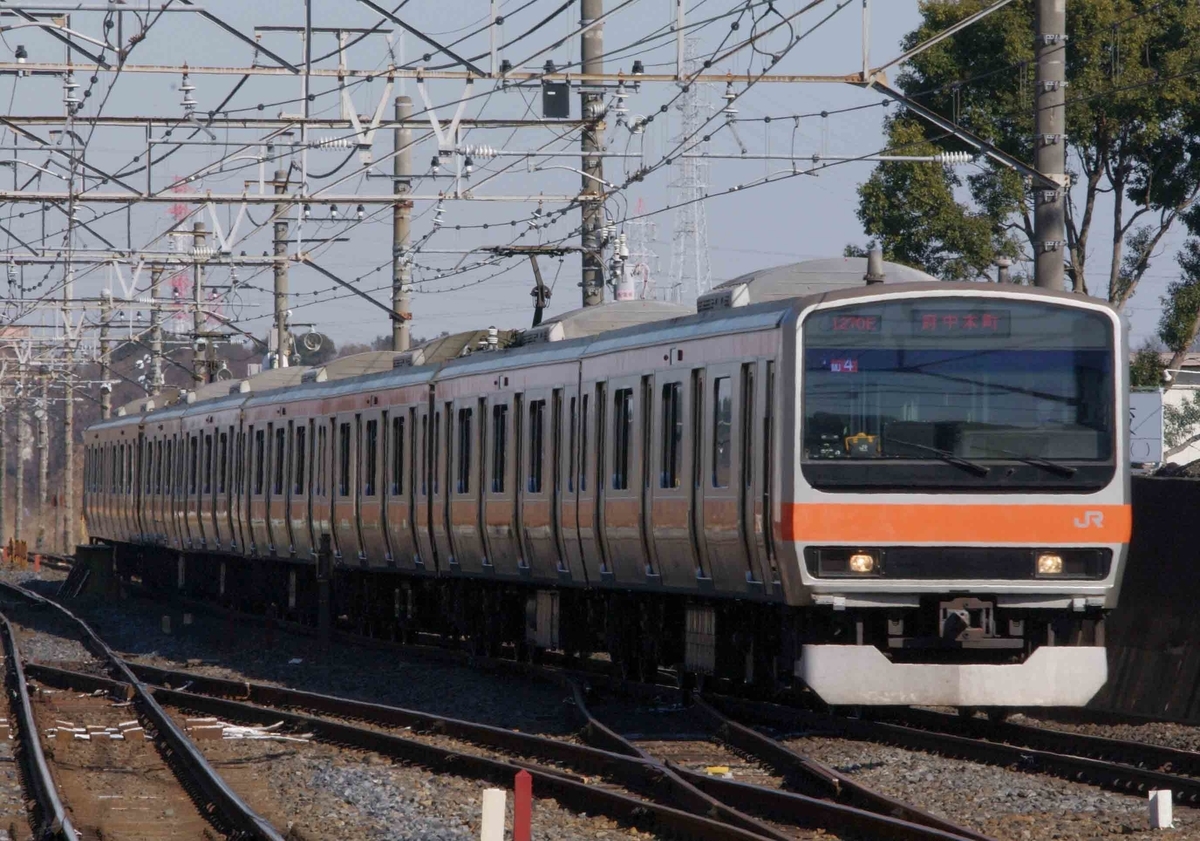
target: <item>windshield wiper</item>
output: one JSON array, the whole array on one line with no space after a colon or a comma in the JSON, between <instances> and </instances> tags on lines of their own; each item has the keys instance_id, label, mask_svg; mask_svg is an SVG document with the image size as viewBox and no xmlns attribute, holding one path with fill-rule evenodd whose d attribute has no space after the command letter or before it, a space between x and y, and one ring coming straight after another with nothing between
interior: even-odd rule
<instances>
[{"instance_id":1,"label":"windshield wiper","mask_svg":"<svg viewBox=\"0 0 1200 841\"><path fill-rule=\"evenodd\" d=\"M943 461L965 469L981 477L986 477L990 471L989 467L956 455L949 451L888 436L885 440L906 446L910 446L936 455Z\"/></svg>"},{"instance_id":2,"label":"windshield wiper","mask_svg":"<svg viewBox=\"0 0 1200 841\"><path fill-rule=\"evenodd\" d=\"M1073 476L1078 472L1077 468L1054 461L1038 457L1024 456L1003 448L996 447L988 449L993 452L1001 453L1021 462L1042 468L1046 470L1068 478Z\"/></svg>"}]
</instances>

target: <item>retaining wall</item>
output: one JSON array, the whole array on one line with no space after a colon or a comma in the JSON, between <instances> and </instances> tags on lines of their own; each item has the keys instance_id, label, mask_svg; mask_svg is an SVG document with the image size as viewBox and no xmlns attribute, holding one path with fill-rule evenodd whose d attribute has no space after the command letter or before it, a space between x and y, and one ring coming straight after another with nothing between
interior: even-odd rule
<instances>
[{"instance_id":1,"label":"retaining wall","mask_svg":"<svg viewBox=\"0 0 1200 841\"><path fill-rule=\"evenodd\" d=\"M1136 477L1132 482L1133 536L1118 607L1106 621L1109 681L1090 706L1094 708L1200 721L1200 479Z\"/></svg>"}]
</instances>

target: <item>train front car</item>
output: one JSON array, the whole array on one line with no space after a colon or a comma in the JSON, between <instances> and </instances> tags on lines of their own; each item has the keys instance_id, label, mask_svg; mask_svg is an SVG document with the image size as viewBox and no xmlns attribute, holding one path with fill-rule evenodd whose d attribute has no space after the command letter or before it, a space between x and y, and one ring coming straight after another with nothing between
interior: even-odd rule
<instances>
[{"instance_id":1,"label":"train front car","mask_svg":"<svg viewBox=\"0 0 1200 841\"><path fill-rule=\"evenodd\" d=\"M827 297L799 313L793 499L780 510L784 537L794 542L806 619L797 673L826 703L854 705L932 704L971 707L1075 706L1085 704L1107 680L1102 620L1116 602L1131 525L1127 460L1126 353L1120 316L1097 301L1021 287L941 284L856 290Z\"/></svg>"}]
</instances>

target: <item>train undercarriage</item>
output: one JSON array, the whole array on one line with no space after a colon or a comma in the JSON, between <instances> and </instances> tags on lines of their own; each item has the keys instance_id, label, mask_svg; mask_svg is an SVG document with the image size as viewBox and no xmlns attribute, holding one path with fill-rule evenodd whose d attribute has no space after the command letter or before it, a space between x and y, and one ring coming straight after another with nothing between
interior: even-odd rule
<instances>
[{"instance_id":1,"label":"train undercarriage","mask_svg":"<svg viewBox=\"0 0 1200 841\"><path fill-rule=\"evenodd\" d=\"M1069 610L1003 609L986 596L925 596L914 608L869 608L822 605L803 608L725 599L697 600L693 596L575 588L548 590L513 582L411 575L339 566L328 571L330 615L334 627L372 638L409 642L430 634L480 655L536 659L549 650L577 659L607 656L616 675L645 680L657 679L661 669L671 670L681 682L775 690L809 683L822 699L834 705L934 702L940 692L951 705L990 706L989 697L1039 704L1038 695L1004 694L1012 687L971 690L969 684L989 679L998 665L1009 672L999 683L1054 680L1057 673L1076 682L1096 682L1097 652L1103 665L1103 614L1098 608ZM319 622L320 570L312 564L178 551L119 543L113 553L116 575L157 592L203 600L246 612L314 626ZM938 690L950 674L955 685Z\"/></svg>"}]
</instances>

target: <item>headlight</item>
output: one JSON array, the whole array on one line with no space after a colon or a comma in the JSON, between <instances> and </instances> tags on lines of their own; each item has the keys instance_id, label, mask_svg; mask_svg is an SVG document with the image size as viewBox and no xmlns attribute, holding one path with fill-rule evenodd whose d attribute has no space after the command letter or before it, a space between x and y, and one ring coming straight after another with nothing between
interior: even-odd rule
<instances>
[{"instance_id":1,"label":"headlight","mask_svg":"<svg viewBox=\"0 0 1200 841\"><path fill-rule=\"evenodd\" d=\"M876 562L875 557L871 554L863 552L857 552L849 556L848 563L848 567L850 572L858 574L869 574L874 571Z\"/></svg>"},{"instance_id":2,"label":"headlight","mask_svg":"<svg viewBox=\"0 0 1200 841\"><path fill-rule=\"evenodd\" d=\"M1036 569L1038 575L1061 575L1064 570L1064 565L1063 558L1060 554L1048 553L1038 554L1036 561Z\"/></svg>"}]
</instances>

